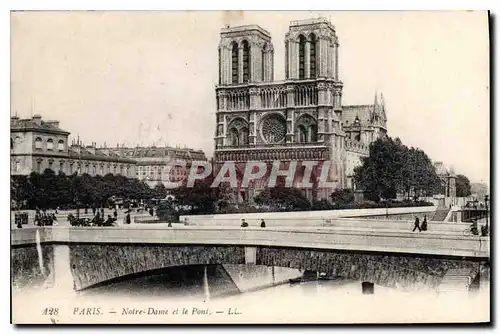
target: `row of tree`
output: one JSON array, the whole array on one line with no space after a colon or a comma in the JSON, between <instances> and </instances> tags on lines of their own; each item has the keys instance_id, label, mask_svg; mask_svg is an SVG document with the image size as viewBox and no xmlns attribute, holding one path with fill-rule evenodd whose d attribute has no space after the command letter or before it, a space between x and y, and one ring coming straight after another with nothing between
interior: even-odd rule
<instances>
[{"instance_id":1,"label":"row of tree","mask_svg":"<svg viewBox=\"0 0 500 334\"><path fill-rule=\"evenodd\" d=\"M91 176L87 174L77 175L78 174L66 175L62 173L56 174L51 169L46 169L42 174L32 173L28 176L20 175L15 175L11 177L11 199L15 202L18 207L30 209L38 208L47 209L53 209L57 207L74 207L78 206L89 207L99 207L108 206L110 198L116 197L131 200L140 200L156 198L165 198L167 191L162 183L152 189L144 182L119 175Z\"/></svg>"},{"instance_id":2,"label":"row of tree","mask_svg":"<svg viewBox=\"0 0 500 334\"><path fill-rule=\"evenodd\" d=\"M195 184L194 188L179 187L171 191L173 196L170 200L160 203L156 213L161 220L176 221L180 215L227 213L277 212L282 211L308 211L365 208L400 207L433 205L429 203L420 201L408 201L384 203L377 203L370 201L363 201L359 203L355 201L354 191L350 189L335 190L331 195L331 202L324 199L310 202L300 189L281 186L266 188L253 198L254 204L242 203L236 204L231 189L227 187L210 188L210 182L200 181Z\"/></svg>"},{"instance_id":3,"label":"row of tree","mask_svg":"<svg viewBox=\"0 0 500 334\"><path fill-rule=\"evenodd\" d=\"M444 186L442 181L437 174L435 167L431 160L423 150L413 147L409 148L403 144L399 138L394 139L387 137L382 139L377 140L370 145L369 152L369 156L362 158L362 165L358 166L354 171L354 178L358 187L364 190L366 195L371 199L378 202L382 199L392 199L396 198L398 193L405 194L407 198L417 198L421 196L431 196L437 194L444 194ZM466 196L470 195L470 183L467 190L466 183L469 183L467 178L462 175L458 175L457 182L457 197Z\"/></svg>"},{"instance_id":4,"label":"row of tree","mask_svg":"<svg viewBox=\"0 0 500 334\"><path fill-rule=\"evenodd\" d=\"M164 206L166 212L180 212L194 214L210 214L218 212L233 212L237 210L255 211L255 207L235 206L232 189L225 183L215 189L211 187L213 176L197 182L192 189L184 186L168 191L160 182L153 190L144 182L134 179L130 179L120 175L91 176L87 174L79 175L56 174L48 168L41 174L33 173L28 176L11 176L11 198L17 203L24 203L26 208L54 208L60 206L74 207L78 205L99 207L106 206L110 198L117 197L133 200L163 199L170 193L174 198ZM443 192L443 186L430 159L422 150L405 146L398 138L394 139L389 137L373 142L370 146L369 156L362 159L362 165L355 169L355 181L358 187L363 189L368 199L378 203L382 199L394 199L398 193L404 193L408 199L416 200L419 196L429 196ZM354 195L352 190L346 189L333 192L331 196L332 204L325 200L310 202L299 189L279 187L267 188L254 198L254 202L262 209L276 211L313 210L323 210L353 207ZM470 182L464 175L457 175L457 196L470 196Z\"/></svg>"}]
</instances>

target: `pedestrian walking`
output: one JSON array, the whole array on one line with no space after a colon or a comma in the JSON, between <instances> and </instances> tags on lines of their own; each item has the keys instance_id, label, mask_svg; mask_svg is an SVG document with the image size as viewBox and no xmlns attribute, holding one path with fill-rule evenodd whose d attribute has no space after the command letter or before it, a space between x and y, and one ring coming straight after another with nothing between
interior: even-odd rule
<instances>
[{"instance_id":1,"label":"pedestrian walking","mask_svg":"<svg viewBox=\"0 0 500 334\"><path fill-rule=\"evenodd\" d=\"M115 209L113 214L115 219L116 217L117 219L118 214L116 209Z\"/></svg>"},{"instance_id":2,"label":"pedestrian walking","mask_svg":"<svg viewBox=\"0 0 500 334\"><path fill-rule=\"evenodd\" d=\"M266 223L265 223L264 219L261 219L261 223L260 226L261 228L265 228L266 227Z\"/></svg>"},{"instance_id":3,"label":"pedestrian walking","mask_svg":"<svg viewBox=\"0 0 500 334\"><path fill-rule=\"evenodd\" d=\"M417 216L415 219L414 227L412 231L413 232L417 229L418 229L420 233L421 231L421 229L419 219Z\"/></svg>"},{"instance_id":4,"label":"pedestrian walking","mask_svg":"<svg viewBox=\"0 0 500 334\"><path fill-rule=\"evenodd\" d=\"M131 222L131 220L130 213L127 213L125 222L127 223L125 224L130 224Z\"/></svg>"},{"instance_id":5,"label":"pedestrian walking","mask_svg":"<svg viewBox=\"0 0 500 334\"><path fill-rule=\"evenodd\" d=\"M427 220L426 215L424 215L424 219L421 226L421 230L423 231L427 231Z\"/></svg>"}]
</instances>

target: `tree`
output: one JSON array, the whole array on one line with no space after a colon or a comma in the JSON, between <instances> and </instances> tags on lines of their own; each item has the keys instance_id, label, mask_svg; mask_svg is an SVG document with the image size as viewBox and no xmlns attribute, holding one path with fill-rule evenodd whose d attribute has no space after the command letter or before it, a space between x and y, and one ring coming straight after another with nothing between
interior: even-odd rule
<instances>
[{"instance_id":1,"label":"tree","mask_svg":"<svg viewBox=\"0 0 500 334\"><path fill-rule=\"evenodd\" d=\"M11 196L11 200L14 201L17 208L21 208L28 196L29 191L28 184L28 177L24 175L13 175L11 178L11 193L10 191Z\"/></svg>"},{"instance_id":2,"label":"tree","mask_svg":"<svg viewBox=\"0 0 500 334\"><path fill-rule=\"evenodd\" d=\"M378 139L370 145L369 156L362 159L362 165L354 169L354 177L355 181L360 188L364 189L370 199L378 201L383 198L388 199L392 199L396 198L398 192L402 193L407 195L408 199L412 196L416 199L420 196L433 194L439 186L440 182L432 162L425 152L417 148L409 148L402 144L399 138L394 139L388 138Z\"/></svg>"},{"instance_id":3,"label":"tree","mask_svg":"<svg viewBox=\"0 0 500 334\"><path fill-rule=\"evenodd\" d=\"M159 182L155 187L153 190L153 196L158 199L163 199L167 196L168 192L168 191L165 186L162 182Z\"/></svg>"},{"instance_id":4,"label":"tree","mask_svg":"<svg viewBox=\"0 0 500 334\"><path fill-rule=\"evenodd\" d=\"M403 167L405 176L408 182L403 182L406 186L403 190L407 194L409 199L411 194L415 197L415 200L424 195L428 196L436 193L440 186L440 180L430 158L426 154L423 150L411 147L407 152L407 160Z\"/></svg>"},{"instance_id":5,"label":"tree","mask_svg":"<svg viewBox=\"0 0 500 334\"><path fill-rule=\"evenodd\" d=\"M195 183L193 187L187 187L186 185L173 189L171 193L175 198L175 202L178 206L185 207L190 207L189 212L193 214L212 214L216 212L216 204L219 200L220 188L211 188L211 180L205 179Z\"/></svg>"},{"instance_id":6,"label":"tree","mask_svg":"<svg viewBox=\"0 0 500 334\"><path fill-rule=\"evenodd\" d=\"M176 221L178 217L178 211L176 208L175 201L171 199L168 199L168 200L160 202L156 211L156 214L159 219L163 221L172 221L172 220Z\"/></svg>"},{"instance_id":7,"label":"tree","mask_svg":"<svg viewBox=\"0 0 500 334\"><path fill-rule=\"evenodd\" d=\"M255 203L271 207L271 209L279 211L291 211L308 210L311 208L311 204L308 199L304 196L300 190L296 188L289 188L282 186L279 186L271 188L267 188L258 194L254 199Z\"/></svg>"},{"instance_id":8,"label":"tree","mask_svg":"<svg viewBox=\"0 0 500 334\"><path fill-rule=\"evenodd\" d=\"M469 180L465 175L459 174L456 179L456 196L459 197L466 197L471 195L471 185Z\"/></svg>"},{"instance_id":9,"label":"tree","mask_svg":"<svg viewBox=\"0 0 500 334\"><path fill-rule=\"evenodd\" d=\"M340 206L344 206L353 202L354 202L355 198L354 195L354 191L351 189L336 189L330 196L334 204Z\"/></svg>"},{"instance_id":10,"label":"tree","mask_svg":"<svg viewBox=\"0 0 500 334\"><path fill-rule=\"evenodd\" d=\"M369 198L378 202L381 198L396 198L397 190L402 187L403 173L403 162L405 158L404 148L398 138L396 141L388 137L386 138L380 138L370 144L369 156L362 158L362 165L355 168L354 173L354 178L357 185L366 191Z\"/></svg>"}]
</instances>

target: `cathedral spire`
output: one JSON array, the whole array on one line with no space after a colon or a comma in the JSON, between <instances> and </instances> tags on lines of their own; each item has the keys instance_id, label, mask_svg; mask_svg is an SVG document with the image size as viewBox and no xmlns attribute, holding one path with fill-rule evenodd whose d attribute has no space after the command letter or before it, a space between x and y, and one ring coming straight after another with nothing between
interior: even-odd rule
<instances>
[{"instance_id":1,"label":"cathedral spire","mask_svg":"<svg viewBox=\"0 0 500 334\"><path fill-rule=\"evenodd\" d=\"M375 92L374 105L377 106L378 104L378 93L376 90Z\"/></svg>"}]
</instances>

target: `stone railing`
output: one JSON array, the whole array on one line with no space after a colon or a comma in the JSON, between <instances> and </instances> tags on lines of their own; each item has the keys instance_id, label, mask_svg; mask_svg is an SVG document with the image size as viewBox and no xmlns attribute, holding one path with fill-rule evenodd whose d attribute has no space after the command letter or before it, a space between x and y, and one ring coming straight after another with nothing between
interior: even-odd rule
<instances>
[{"instance_id":1,"label":"stone railing","mask_svg":"<svg viewBox=\"0 0 500 334\"><path fill-rule=\"evenodd\" d=\"M314 107L320 104L334 104L340 107L340 101L335 101L337 92L332 82L318 82L315 80L301 80L300 82L292 81L264 82L217 86L217 107L218 111L243 111L251 109L280 109L298 107ZM320 102L320 91L325 91L325 96L323 102ZM332 98L326 97L331 95Z\"/></svg>"},{"instance_id":2,"label":"stone railing","mask_svg":"<svg viewBox=\"0 0 500 334\"><path fill-rule=\"evenodd\" d=\"M351 151L353 152L365 154L369 154L369 145L368 145L358 142L348 139L347 138L345 142L346 146L345 147L347 151Z\"/></svg>"},{"instance_id":3,"label":"stone railing","mask_svg":"<svg viewBox=\"0 0 500 334\"><path fill-rule=\"evenodd\" d=\"M222 150L227 149L229 150L251 148L290 148L306 146L310 147L315 146L323 146L325 142L296 142L294 143L275 143L271 144L267 143L247 144L237 145L226 145L217 149L218 150Z\"/></svg>"},{"instance_id":4,"label":"stone railing","mask_svg":"<svg viewBox=\"0 0 500 334\"><path fill-rule=\"evenodd\" d=\"M64 228L46 228L41 242L63 243L70 244L74 243L135 244L158 244L213 245L263 246L341 250L439 255L487 258L490 254L489 245L489 238L476 236L416 234L408 235L399 231L389 232L348 230L344 231L322 229L314 231L295 228L265 229L258 227L250 227L245 229L219 226L211 227L162 227L145 225L140 227ZM11 230L13 244L21 245L35 243L35 235L31 230L31 238L27 237L28 230L23 231ZM21 238L17 237L17 232L25 235Z\"/></svg>"},{"instance_id":5,"label":"stone railing","mask_svg":"<svg viewBox=\"0 0 500 334\"><path fill-rule=\"evenodd\" d=\"M246 148L240 148L224 151L226 150L216 150L214 157L216 162L231 161L239 161L243 162L248 161L263 161L286 160L305 160L309 159L314 160L328 160L328 148L325 146L312 146L302 147L301 145L296 147L290 146L286 146L264 147L258 150L254 150L255 146Z\"/></svg>"}]
</instances>

